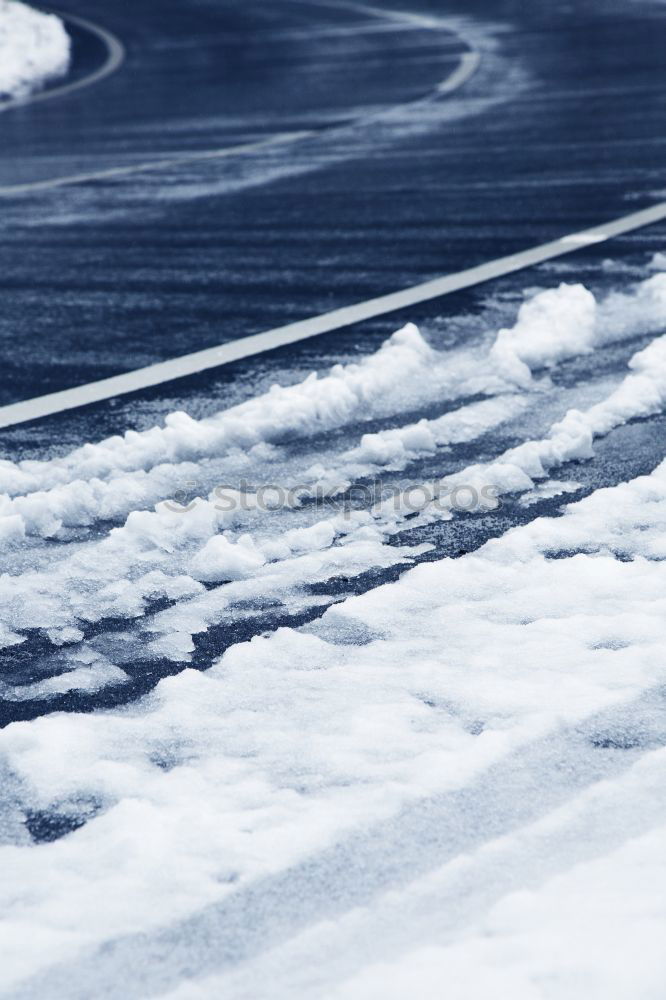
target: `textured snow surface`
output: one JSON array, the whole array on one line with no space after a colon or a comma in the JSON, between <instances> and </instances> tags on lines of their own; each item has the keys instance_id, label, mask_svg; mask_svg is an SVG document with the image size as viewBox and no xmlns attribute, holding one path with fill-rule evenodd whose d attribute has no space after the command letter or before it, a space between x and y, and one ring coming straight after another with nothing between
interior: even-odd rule
<instances>
[{"instance_id":1,"label":"textured snow surface","mask_svg":"<svg viewBox=\"0 0 666 1000\"><path fill-rule=\"evenodd\" d=\"M418 566L395 583L342 602L305 630L286 629L233 646L206 674L188 670L162 682L147 701L124 710L92 715L59 714L6 728L0 746L14 781L16 800L74 816L91 809L100 814L63 840L38 847L3 847L4 974L20 977L118 935L156 928L223 899L253 880L311 859L351 832L398 814L420 800L463 787L518 752L525 765L536 755L534 779L547 785L554 762L533 753L533 744L544 739L559 741L563 729L647 696L649 711L663 711L666 594L666 462L650 476L594 494L557 519L539 519L465 557ZM541 900L504 903L516 924L499 922L504 935L524 934L508 951L495 942L498 961L513 958L524 978L540 960L532 942L535 914L543 913L538 947L548 956L547 935L582 883L574 872L561 883L545 883ZM612 882L605 890L618 911L637 912L646 924L645 948L656 973L659 969L651 894L664 866L647 856L650 871L634 884L625 871L615 896ZM571 763L571 809L580 809L575 792L596 748L590 739ZM391 863L409 875L413 845L397 843ZM451 954L429 956L431 962L477 961L460 942ZM666 823L664 786L644 791L658 812ZM584 878L603 882L603 865L594 863ZM518 785L510 794L531 798L536 789ZM654 760L663 781L666 761L661 751ZM565 996L570 969L553 995ZM19 947L29 925L32 949ZM373 852L372 837L356 849ZM625 848L637 864L640 848ZM484 948L482 928L474 947ZM550 558L565 548L569 558Z\"/></svg>"},{"instance_id":2,"label":"textured snow surface","mask_svg":"<svg viewBox=\"0 0 666 1000\"><path fill-rule=\"evenodd\" d=\"M666 275L658 270L644 282L599 298L578 284L533 293L517 310L515 323L453 350L437 350L410 324L364 358L260 395L199 422L179 412L151 431L126 433L49 460L1 463L0 535L9 571L0 576L0 648L4 648L0 692L6 706L45 705L45 714L0 730L0 865L0 963L11 997L325 998L482 997L490 993L528 1000L658 998L663 991L666 803L666 460L650 472L568 503L608 436L658 418L666 408ZM527 521L455 558L433 558L431 537L471 518L445 499L409 506L415 486L428 496L442 483L478 491L480 511L510 497ZM163 672L148 695L96 710L47 711L53 699L126 690L143 670ZM355 507L310 504L299 492L324 487L332 500L379 473L397 487L391 498ZM393 581L345 598L339 583L420 561ZM277 509L259 501L265 483L291 486L290 500ZM614 364L593 378L584 359L618 350ZM202 670L194 654L210 639L212 667ZM559 503L547 517L531 513L544 498ZM243 497L230 486L243 476L255 485ZM170 501L189 482L191 504ZM558 377L570 362L577 377Z\"/></svg>"},{"instance_id":3,"label":"textured snow surface","mask_svg":"<svg viewBox=\"0 0 666 1000\"><path fill-rule=\"evenodd\" d=\"M64 75L68 69L70 57L70 41L62 22L56 15L43 13L15 0L0 0L0 98L17 98L26 96L52 78Z\"/></svg>"}]
</instances>

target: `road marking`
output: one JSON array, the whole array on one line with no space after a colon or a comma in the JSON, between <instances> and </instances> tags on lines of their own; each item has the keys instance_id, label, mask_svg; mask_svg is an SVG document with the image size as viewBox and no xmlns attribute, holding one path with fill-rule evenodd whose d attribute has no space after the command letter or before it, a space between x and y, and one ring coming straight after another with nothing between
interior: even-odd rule
<instances>
[{"instance_id":1,"label":"road marking","mask_svg":"<svg viewBox=\"0 0 666 1000\"><path fill-rule=\"evenodd\" d=\"M564 242L578 246L590 245L595 243L602 242L608 238L608 235L604 232L599 231L597 232L587 232L572 234L563 238Z\"/></svg>"},{"instance_id":2,"label":"road marking","mask_svg":"<svg viewBox=\"0 0 666 1000\"><path fill-rule=\"evenodd\" d=\"M229 147L182 154L170 158L105 169L16 185L0 187L0 197L10 197L34 191L44 190L98 180L110 179L140 172L154 171L187 163L230 157L296 141L315 135L317 133L311 130L275 135L265 139Z\"/></svg>"},{"instance_id":3,"label":"road marking","mask_svg":"<svg viewBox=\"0 0 666 1000\"><path fill-rule=\"evenodd\" d=\"M0 429L157 385L214 368L322 334L346 328L359 322L401 310L515 272L542 262L574 252L587 244L603 242L617 236L666 219L666 201L646 209L624 216L604 225L568 235L532 248L395 292L293 323L119 375L12 404L0 408Z\"/></svg>"},{"instance_id":4,"label":"road marking","mask_svg":"<svg viewBox=\"0 0 666 1000\"><path fill-rule=\"evenodd\" d=\"M88 20L74 15L54 11L65 23L69 21L87 30L99 38L107 48L107 58L104 64L91 74L79 80L64 84L29 96L8 101L0 102L0 112L15 107L24 107L39 101L49 100L89 86L100 81L117 70L125 59L125 49L121 42L112 33Z\"/></svg>"},{"instance_id":5,"label":"road marking","mask_svg":"<svg viewBox=\"0 0 666 1000\"><path fill-rule=\"evenodd\" d=\"M8 198L38 191L42 191L94 181L110 179L192 163L225 158L257 151L273 146L296 142L365 121L376 121L393 114L398 110L420 103L424 98L417 100L347 122L343 125L337 124L317 129L278 134L266 139L234 146L181 154L171 157L14 185L0 186L0 198ZM56 96L96 82L115 70L124 59L124 50L121 43L110 33L83 19L69 15L59 14L64 19L73 21L95 33L104 40L109 49L109 59L103 67L88 78L20 100L0 104L0 111L9 106L22 105ZM449 76L436 87L431 96L448 95L463 86L478 69L481 56L476 50L457 53L459 63ZM402 12L388 12L362 4L348 3L343 5L395 23L405 21L412 26L413 18ZM428 22L419 26L442 29L457 34L453 28L435 19L424 19Z\"/></svg>"},{"instance_id":6,"label":"road marking","mask_svg":"<svg viewBox=\"0 0 666 1000\"><path fill-rule=\"evenodd\" d=\"M445 80L437 86L437 93L441 95L448 94L461 87L476 71L480 64L480 53L474 50L462 54L458 68Z\"/></svg>"}]
</instances>

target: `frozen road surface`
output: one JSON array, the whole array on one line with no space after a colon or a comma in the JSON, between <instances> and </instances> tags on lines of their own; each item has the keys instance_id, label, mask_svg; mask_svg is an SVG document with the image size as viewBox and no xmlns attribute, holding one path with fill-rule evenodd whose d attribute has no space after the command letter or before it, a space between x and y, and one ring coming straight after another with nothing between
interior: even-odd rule
<instances>
[{"instance_id":1,"label":"frozen road surface","mask_svg":"<svg viewBox=\"0 0 666 1000\"><path fill-rule=\"evenodd\" d=\"M666 982L666 470L666 4L650 0L533 0L407 0L135 1L131 6L72 2L59 11L72 45L69 73L0 106L0 867L0 995L17 1000L486 1000L661 1000Z\"/></svg>"}]
</instances>

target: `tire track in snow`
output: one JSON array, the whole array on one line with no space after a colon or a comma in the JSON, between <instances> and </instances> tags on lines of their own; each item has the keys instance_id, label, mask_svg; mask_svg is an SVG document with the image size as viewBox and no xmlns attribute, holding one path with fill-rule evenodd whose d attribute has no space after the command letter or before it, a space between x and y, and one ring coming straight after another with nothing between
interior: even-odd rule
<instances>
[{"instance_id":1,"label":"tire track in snow","mask_svg":"<svg viewBox=\"0 0 666 1000\"><path fill-rule=\"evenodd\" d=\"M621 772L591 784L543 816L460 855L400 887L380 892L366 905L355 906L334 921L324 919L246 964L242 962L231 972L199 981L188 1000L202 1000L206 995L232 996L237 1000L256 1000L266 982L271 984L271 1000L290 1000L297 996L322 996L331 983L342 983L373 966L398 961L429 946L441 949L459 941L486 919L496 905L515 893L537 895L551 880L581 869L662 825L666 819L666 801L662 793L666 756L663 749L649 751ZM186 1000L178 991L172 1000Z\"/></svg>"},{"instance_id":2,"label":"tire track in snow","mask_svg":"<svg viewBox=\"0 0 666 1000\"><path fill-rule=\"evenodd\" d=\"M51 970L7 995L16 1000L47 996L53 1000L88 1000L92 990L97 998L140 1000L157 995L191 978L230 969L282 944L317 921L340 919L354 907L365 906L386 890L398 888L460 856L476 850L498 838L514 835L594 784L620 776L647 751L666 746L665 694L662 688L646 692L634 702L606 709L585 722L570 725L517 751L462 789L425 799L405 808L399 815L353 835L296 866L242 888L225 901L161 931L124 937L108 942L79 961ZM472 878L463 907L478 888ZM119 975L119 970L131 970L126 979Z\"/></svg>"}]
</instances>

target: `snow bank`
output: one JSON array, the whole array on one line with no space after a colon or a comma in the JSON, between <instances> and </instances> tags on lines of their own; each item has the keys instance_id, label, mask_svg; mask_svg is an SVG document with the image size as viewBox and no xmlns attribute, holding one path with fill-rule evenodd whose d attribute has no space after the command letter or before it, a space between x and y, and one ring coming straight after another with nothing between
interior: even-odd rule
<instances>
[{"instance_id":1,"label":"snow bank","mask_svg":"<svg viewBox=\"0 0 666 1000\"><path fill-rule=\"evenodd\" d=\"M70 41L61 19L52 14L45 14L15 0L0 0L0 98L20 98L39 88L50 79L63 75L68 71L70 56Z\"/></svg>"},{"instance_id":2,"label":"snow bank","mask_svg":"<svg viewBox=\"0 0 666 1000\"><path fill-rule=\"evenodd\" d=\"M288 528L288 522L269 519L264 529L259 511L246 514L257 530L234 537L243 520L238 510L221 510L215 498L200 501L185 515L172 512L162 503L153 511L133 511L123 526L47 570L0 577L1 625L9 637L28 629L79 628L82 622L96 622L118 615L141 618L151 600L163 595L176 598L179 606L153 616L147 627L154 633L155 651L165 655L164 637L176 631L183 640L168 647L175 659L188 659L194 634L233 619L236 601L254 602L261 608L269 600L291 600L299 610L315 603L304 591L306 582L318 583L343 570L350 575L409 558L410 551L385 544L415 510L409 497L398 495L371 510L365 509L325 518L308 527ZM556 422L544 438L525 442L487 463L472 465L445 478L448 489L440 496L441 482L415 484L437 500L425 505L410 526L450 518L455 487L474 488L480 498L490 485L495 495L528 491L565 462L593 457L593 440L632 418L658 413L666 406L666 336L658 338L629 361L631 373L602 401L583 411L572 409ZM461 409L460 436L464 439L515 411L510 397L488 401ZM416 427L382 439L391 457L409 441L416 452L426 447L423 435L432 429ZM434 422L442 440L452 438L456 411ZM244 587L230 585L203 594L202 582L235 581L247 581ZM375 441L359 445L364 456L386 457ZM15 500L26 505L39 500L38 494ZM493 507L497 501L484 499L485 506ZM220 531L228 532L223 541L218 538ZM308 552L310 561L298 562Z\"/></svg>"},{"instance_id":3,"label":"snow bank","mask_svg":"<svg viewBox=\"0 0 666 1000\"><path fill-rule=\"evenodd\" d=\"M296 439L307 439L320 432L335 429L353 421L476 394L495 395L534 388L532 372L564 359L636 334L663 329L666 324L666 274L656 274L629 293L613 293L599 304L583 286L566 286L538 293L521 307L515 327L500 331L488 354L477 351L435 352L411 323L388 339L378 351L359 362L336 366L323 378L312 372L302 383L286 387L273 386L269 392L199 422L178 411L166 417L165 426L138 433L133 431L82 447L65 457L48 461L0 462L0 547L13 545L20 533L50 537L65 529L127 516L130 511L155 505L190 480L199 481L203 463ZM379 467L398 468L451 442L469 440L518 413L525 401L507 398L451 416L364 437L358 449L344 454L334 467L312 470L308 480L348 483L351 476L369 475Z\"/></svg>"},{"instance_id":4,"label":"snow bank","mask_svg":"<svg viewBox=\"0 0 666 1000\"><path fill-rule=\"evenodd\" d=\"M103 480L128 472L146 473L158 465L196 461L265 443L303 438L347 424L355 418L397 413L429 401L442 401L477 394L491 395L529 386L532 371L599 346L631 336L663 329L666 319L666 274L657 273L628 293L616 293L596 305L591 294L580 286L565 286L539 293L522 306L515 328L501 331L488 355L472 350L437 353L429 346L412 323L387 340L378 351L356 363L334 366L324 378L313 372L301 383L286 387L274 385L269 392L199 422L180 411L167 416L164 427L115 436L95 444L87 444L64 457L46 461L0 462L0 492L12 496L50 489L62 484L78 489L78 481Z\"/></svg>"}]
</instances>

